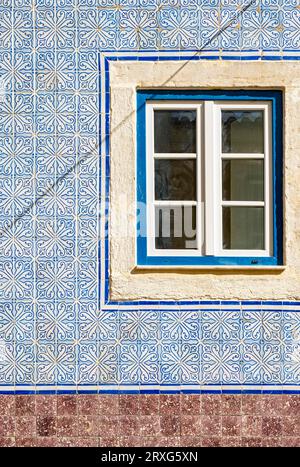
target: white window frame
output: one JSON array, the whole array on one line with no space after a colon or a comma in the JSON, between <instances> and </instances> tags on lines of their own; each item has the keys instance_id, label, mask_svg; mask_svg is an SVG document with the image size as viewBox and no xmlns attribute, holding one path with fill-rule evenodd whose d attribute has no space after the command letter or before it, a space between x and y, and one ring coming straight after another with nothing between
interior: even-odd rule
<instances>
[{"instance_id":1,"label":"white window frame","mask_svg":"<svg viewBox=\"0 0 300 467\"><path fill-rule=\"evenodd\" d=\"M146 102L146 158L147 240L147 256L193 257L197 256L234 257L267 257L272 256L273 248L273 201L272 181L273 177L272 168L272 103L265 101L224 101L216 100L192 101L177 100L173 101L164 101ZM196 154L154 154L154 110L195 110L197 114L196 133ZM262 110L264 114L264 154L222 154L222 131L221 114L222 110ZM261 250L225 250L222 246L223 229L222 222L222 206L235 206L259 206L264 207L265 248ZM176 206L196 206L197 249L159 249L155 249L155 206ZM264 159L264 201L249 201L239 202L222 200L222 159ZM155 201L155 162L157 158L197 159L196 167L197 201Z\"/></svg>"}]
</instances>

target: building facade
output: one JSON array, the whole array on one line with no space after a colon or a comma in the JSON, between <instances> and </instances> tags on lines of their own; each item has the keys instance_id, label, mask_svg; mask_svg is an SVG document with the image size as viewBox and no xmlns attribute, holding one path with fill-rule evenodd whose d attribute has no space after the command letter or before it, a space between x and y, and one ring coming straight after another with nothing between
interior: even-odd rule
<instances>
[{"instance_id":1,"label":"building facade","mask_svg":"<svg viewBox=\"0 0 300 467\"><path fill-rule=\"evenodd\" d=\"M3 411L2 444L57 445L117 445L226 445L299 444L300 318L299 152L300 148L300 0L2 0L0 7L0 348L0 386ZM162 233L164 211L171 208L171 232ZM189 227L194 233L173 235L179 224Z\"/></svg>"}]
</instances>

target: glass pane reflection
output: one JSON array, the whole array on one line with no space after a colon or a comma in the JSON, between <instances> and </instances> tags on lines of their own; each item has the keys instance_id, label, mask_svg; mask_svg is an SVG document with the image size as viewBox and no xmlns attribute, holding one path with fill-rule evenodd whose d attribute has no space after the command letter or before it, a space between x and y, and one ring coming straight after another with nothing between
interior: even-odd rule
<instances>
[{"instance_id":1,"label":"glass pane reflection","mask_svg":"<svg viewBox=\"0 0 300 467\"><path fill-rule=\"evenodd\" d=\"M222 112L222 153L264 153L264 115L263 111L247 111L227 110Z\"/></svg>"},{"instance_id":2,"label":"glass pane reflection","mask_svg":"<svg viewBox=\"0 0 300 467\"><path fill-rule=\"evenodd\" d=\"M154 139L155 153L196 153L196 111L180 110L156 110L154 113L154 133L155 131Z\"/></svg>"},{"instance_id":3,"label":"glass pane reflection","mask_svg":"<svg viewBox=\"0 0 300 467\"><path fill-rule=\"evenodd\" d=\"M264 250L264 207L223 207L223 248L226 249L249 250L247 249Z\"/></svg>"},{"instance_id":4,"label":"glass pane reflection","mask_svg":"<svg viewBox=\"0 0 300 467\"><path fill-rule=\"evenodd\" d=\"M163 159L157 159L155 162L155 200L196 200L196 160L185 160Z\"/></svg>"},{"instance_id":5,"label":"glass pane reflection","mask_svg":"<svg viewBox=\"0 0 300 467\"><path fill-rule=\"evenodd\" d=\"M223 200L238 201L264 201L264 160L252 160L232 159L230 160L223 160L222 164L223 184Z\"/></svg>"},{"instance_id":6,"label":"glass pane reflection","mask_svg":"<svg viewBox=\"0 0 300 467\"><path fill-rule=\"evenodd\" d=\"M155 207L155 245L156 249L197 249L196 240L196 207L186 206L167 206L161 207Z\"/></svg>"}]
</instances>

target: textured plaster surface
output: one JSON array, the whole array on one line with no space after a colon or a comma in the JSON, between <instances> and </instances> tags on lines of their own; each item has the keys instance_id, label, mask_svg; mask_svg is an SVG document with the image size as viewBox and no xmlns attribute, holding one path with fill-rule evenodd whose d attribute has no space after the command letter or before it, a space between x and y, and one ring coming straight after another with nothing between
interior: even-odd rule
<instances>
[{"instance_id":1,"label":"textured plaster surface","mask_svg":"<svg viewBox=\"0 0 300 467\"><path fill-rule=\"evenodd\" d=\"M287 299L291 300L300 298L300 165L300 63L275 62L266 62L208 61L202 60L182 62L170 61L167 65L163 62L116 62L111 64L111 189L110 208L111 212L110 243L111 278L110 289L111 299L124 300L159 299L191 300L212 299L266 299L276 300ZM282 270L235 270L222 269L178 271L134 271L136 265L135 236L136 210L135 198L136 182L136 89L281 89L284 94L284 200L284 259L286 267Z\"/></svg>"}]
</instances>

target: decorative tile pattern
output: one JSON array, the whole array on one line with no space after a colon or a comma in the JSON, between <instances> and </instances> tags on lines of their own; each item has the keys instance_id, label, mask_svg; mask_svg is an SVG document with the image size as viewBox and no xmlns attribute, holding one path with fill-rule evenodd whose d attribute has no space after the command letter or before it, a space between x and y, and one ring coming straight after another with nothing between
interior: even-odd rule
<instances>
[{"instance_id":1,"label":"decorative tile pattern","mask_svg":"<svg viewBox=\"0 0 300 467\"><path fill-rule=\"evenodd\" d=\"M234 55L238 58L300 58L300 12L298 0L231 0L11 0L0 4L0 342L0 390L77 389L105 390L128 389L160 390L166 387L173 390L210 388L215 385L226 390L243 388L285 389L296 390L300 380L299 330L300 324L299 303L253 304L183 304L171 303L109 304L106 299L108 283L107 241L100 240L99 202L108 196L109 156L100 145L108 109L108 97L105 92L108 76L109 58L119 53L119 60L130 53L137 60L152 50L160 60L166 52L178 57L200 51L216 59ZM18 414L17 438L22 439L30 425L32 438L38 433L42 444L50 442L56 432L67 438L76 435L80 444L90 421L82 424L83 433L79 435L68 413L55 421L45 413L33 423L28 414ZM236 436L234 420L227 420L223 437ZM178 436L172 432L173 421L164 419L162 436ZM2 443L16 443L8 418L6 433L13 434ZM271 436L273 420L264 422L264 430ZM215 440L203 438L203 444L219 443L219 433ZM256 429L255 420L246 420L248 424ZM99 424L109 433L106 421ZM183 430L188 439L188 422Z\"/></svg>"}]
</instances>

